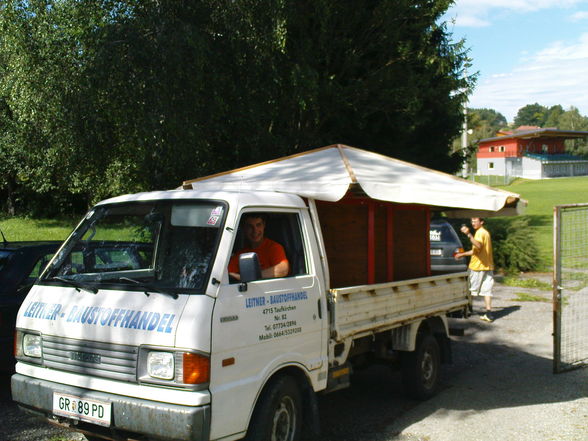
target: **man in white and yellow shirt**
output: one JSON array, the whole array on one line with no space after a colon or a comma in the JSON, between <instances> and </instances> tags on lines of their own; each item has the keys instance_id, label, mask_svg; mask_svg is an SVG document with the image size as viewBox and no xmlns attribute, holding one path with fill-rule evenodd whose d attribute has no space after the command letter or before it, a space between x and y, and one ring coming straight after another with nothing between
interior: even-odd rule
<instances>
[{"instance_id":1,"label":"man in white and yellow shirt","mask_svg":"<svg viewBox=\"0 0 588 441\"><path fill-rule=\"evenodd\" d=\"M491 301L492 301L492 290L494 283L493 271L494 269L491 238L489 233L484 227L484 219L477 217L471 217L471 224L475 231L475 235L472 235L468 227L463 225L460 231L470 239L472 246L471 250L461 253L456 253L455 259L465 256L471 256L469 267L469 287L470 291L473 296L484 296L486 313L479 318L489 322L493 321Z\"/></svg>"}]
</instances>

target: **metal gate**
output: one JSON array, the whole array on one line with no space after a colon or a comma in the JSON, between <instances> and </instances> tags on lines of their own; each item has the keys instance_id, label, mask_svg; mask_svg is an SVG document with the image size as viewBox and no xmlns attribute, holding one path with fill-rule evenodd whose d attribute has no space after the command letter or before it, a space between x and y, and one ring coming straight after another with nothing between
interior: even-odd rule
<instances>
[{"instance_id":1,"label":"metal gate","mask_svg":"<svg viewBox=\"0 0 588 441\"><path fill-rule=\"evenodd\" d=\"M588 204L554 206L554 282L553 287L554 333L554 372L557 373L588 365Z\"/></svg>"}]
</instances>

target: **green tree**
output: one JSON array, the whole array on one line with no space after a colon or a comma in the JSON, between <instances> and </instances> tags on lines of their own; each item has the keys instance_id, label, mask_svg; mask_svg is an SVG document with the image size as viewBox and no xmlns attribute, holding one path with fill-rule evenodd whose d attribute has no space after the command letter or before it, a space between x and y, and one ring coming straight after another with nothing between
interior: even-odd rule
<instances>
[{"instance_id":1,"label":"green tree","mask_svg":"<svg viewBox=\"0 0 588 441\"><path fill-rule=\"evenodd\" d=\"M588 131L588 117L582 116L577 108L573 107L566 111L560 116L558 128L562 130L581 131ZM572 139L566 141L566 151L575 155L588 156L588 141L585 137L580 139Z\"/></svg>"},{"instance_id":2,"label":"green tree","mask_svg":"<svg viewBox=\"0 0 588 441\"><path fill-rule=\"evenodd\" d=\"M543 127L548 128L559 128L560 124L559 121L564 111L563 107L560 105L556 105L549 108L546 120Z\"/></svg>"},{"instance_id":3,"label":"green tree","mask_svg":"<svg viewBox=\"0 0 588 441\"><path fill-rule=\"evenodd\" d=\"M5 209L15 208L63 211L83 208L90 202L120 193L173 187L187 179L333 143L348 143L445 171L459 169L460 157L450 154L450 141L459 133L462 118L461 107L476 77L463 78L469 61L463 40L454 44L441 17L452 2L448 0L419 0L336 2L332 0L120 0L5 0L0 7L0 160L0 192L9 202Z\"/></svg>"},{"instance_id":4,"label":"green tree","mask_svg":"<svg viewBox=\"0 0 588 441\"><path fill-rule=\"evenodd\" d=\"M469 117L468 123L468 127L473 130L472 139L477 140L496 136L498 131L507 127L507 120L502 114L492 109L487 109L484 108L480 109L469 109L468 113Z\"/></svg>"},{"instance_id":5,"label":"green tree","mask_svg":"<svg viewBox=\"0 0 588 441\"><path fill-rule=\"evenodd\" d=\"M514 126L517 127L525 125L530 126L534 126L543 127L548 116L549 110L548 108L537 103L529 104L525 106L518 110L517 114L514 120Z\"/></svg>"}]
</instances>

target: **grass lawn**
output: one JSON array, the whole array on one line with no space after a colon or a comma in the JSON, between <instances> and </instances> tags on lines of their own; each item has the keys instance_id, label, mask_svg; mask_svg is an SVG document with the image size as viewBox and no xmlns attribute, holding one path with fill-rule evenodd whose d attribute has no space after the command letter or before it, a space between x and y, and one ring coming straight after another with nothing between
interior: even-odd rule
<instances>
[{"instance_id":1,"label":"grass lawn","mask_svg":"<svg viewBox=\"0 0 588 441\"><path fill-rule=\"evenodd\" d=\"M574 178L560 178L540 180L529 180L517 179L511 185L499 187L521 195L521 197L529 202L525 214L529 217L539 250L539 255L541 264L540 271L551 271L553 264L553 208L557 205L580 203L588 203L588 177L576 177Z\"/></svg>"},{"instance_id":2,"label":"grass lawn","mask_svg":"<svg viewBox=\"0 0 588 441\"><path fill-rule=\"evenodd\" d=\"M80 214L80 219L34 219L18 217L9 218L5 217L0 217L0 229L8 241L50 240L65 240L82 217Z\"/></svg>"}]
</instances>

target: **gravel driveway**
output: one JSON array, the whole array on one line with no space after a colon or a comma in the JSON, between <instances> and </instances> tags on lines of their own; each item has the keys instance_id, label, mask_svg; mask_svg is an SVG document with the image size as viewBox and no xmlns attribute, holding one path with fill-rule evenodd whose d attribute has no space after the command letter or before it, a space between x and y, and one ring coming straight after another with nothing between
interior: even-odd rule
<instances>
[{"instance_id":1,"label":"gravel driveway","mask_svg":"<svg viewBox=\"0 0 588 441\"><path fill-rule=\"evenodd\" d=\"M488 324L473 316L466 320L454 320L451 325L464 329L464 336L453 337L454 364L444 366L441 392L435 398L423 403L409 400L400 393L400 379L398 374L382 367L373 367L357 373L351 388L321 397L319 401L323 433L319 441L452 441L460 439L471 441L515 440L520 441L586 441L588 437L588 368L557 375L552 374L552 308L549 302L522 302L514 300L517 292L529 292L550 299L550 292L508 287L498 284L495 289L495 323ZM61 430L22 413L8 400L8 379L4 378L1 387L0 415L3 441L58 441L81 440L81 435ZM483 306L480 300L474 304L477 311Z\"/></svg>"}]
</instances>

